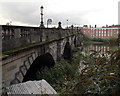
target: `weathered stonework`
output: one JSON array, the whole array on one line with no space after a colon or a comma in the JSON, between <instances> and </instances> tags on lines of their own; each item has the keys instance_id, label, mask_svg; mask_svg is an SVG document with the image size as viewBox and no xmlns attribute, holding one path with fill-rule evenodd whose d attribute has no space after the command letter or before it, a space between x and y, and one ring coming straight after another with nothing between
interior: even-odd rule
<instances>
[{"instance_id":1,"label":"weathered stonework","mask_svg":"<svg viewBox=\"0 0 120 96\"><path fill-rule=\"evenodd\" d=\"M3 64L2 62L3 74L4 86L9 86L9 85L22 82L23 79L27 72L30 68L37 57L47 53L51 54L55 62L59 61L63 58L63 54L65 49L66 43L68 43L72 50L77 45L82 42L82 35L80 30L74 30L68 29L70 30L59 28L60 29L50 28L44 28L32 27L14 26L9 26L3 25L2 28L3 32L2 30L3 42L2 41L3 46L3 52L6 55L8 56L4 57L3 58ZM14 49L15 48L17 49ZM47 61L47 58L46 59Z\"/></svg>"}]
</instances>

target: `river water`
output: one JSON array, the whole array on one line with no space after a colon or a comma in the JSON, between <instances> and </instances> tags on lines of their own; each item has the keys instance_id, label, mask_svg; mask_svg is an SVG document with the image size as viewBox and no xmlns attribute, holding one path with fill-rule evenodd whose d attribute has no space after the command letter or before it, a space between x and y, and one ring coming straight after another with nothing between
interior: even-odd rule
<instances>
[{"instance_id":1,"label":"river water","mask_svg":"<svg viewBox=\"0 0 120 96\"><path fill-rule=\"evenodd\" d=\"M118 46L114 45L109 45L103 44L99 44L95 43L97 44L84 44L83 47L83 52L88 53L89 54L91 49L92 50L99 52L97 51L100 51L100 53L106 53L108 51L112 51L117 50Z\"/></svg>"},{"instance_id":2,"label":"river water","mask_svg":"<svg viewBox=\"0 0 120 96\"><path fill-rule=\"evenodd\" d=\"M113 51L118 49L118 46L116 45L111 45L105 44L107 45L99 43L98 44L96 43L92 43L88 44L89 43L85 44L84 43L82 53L85 53L83 54L87 56L87 54L91 54L91 50L92 52L93 50L100 53L101 54L105 54L110 51ZM82 60L84 59L80 60L79 71L81 74L81 71L87 67L87 66L82 63L84 60Z\"/></svg>"}]
</instances>

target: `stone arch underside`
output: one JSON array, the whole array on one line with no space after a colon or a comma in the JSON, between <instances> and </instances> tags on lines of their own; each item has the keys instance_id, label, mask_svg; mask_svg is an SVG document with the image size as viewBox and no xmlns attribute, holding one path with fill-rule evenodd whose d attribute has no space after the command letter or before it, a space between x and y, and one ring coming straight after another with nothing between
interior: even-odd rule
<instances>
[{"instance_id":1,"label":"stone arch underside","mask_svg":"<svg viewBox=\"0 0 120 96\"><path fill-rule=\"evenodd\" d=\"M69 59L68 60L72 58L72 53L71 46L69 42L66 42L66 44L64 48L63 55L64 60L65 59Z\"/></svg>"},{"instance_id":2,"label":"stone arch underside","mask_svg":"<svg viewBox=\"0 0 120 96\"><path fill-rule=\"evenodd\" d=\"M24 77L23 82L25 82L29 80L36 80L37 79L36 76L36 72L42 68L44 68L46 66L49 68L55 65L55 62L51 54L49 53L45 53L47 54L44 54L40 56L37 57L33 62L33 64L32 64Z\"/></svg>"},{"instance_id":3,"label":"stone arch underside","mask_svg":"<svg viewBox=\"0 0 120 96\"><path fill-rule=\"evenodd\" d=\"M33 55L27 57L29 58L27 59L23 62L23 65L19 67L19 72L18 70L15 74L14 72L15 76L14 79L9 83L10 85L19 83L24 82L30 80L36 80L36 75L35 77L36 74L35 73L40 69L46 67L44 66L51 67L55 65L55 62L52 55L48 52L44 54L39 56L39 54L38 56L36 52L35 54L37 55L33 57ZM34 58L35 57L37 58Z\"/></svg>"}]
</instances>

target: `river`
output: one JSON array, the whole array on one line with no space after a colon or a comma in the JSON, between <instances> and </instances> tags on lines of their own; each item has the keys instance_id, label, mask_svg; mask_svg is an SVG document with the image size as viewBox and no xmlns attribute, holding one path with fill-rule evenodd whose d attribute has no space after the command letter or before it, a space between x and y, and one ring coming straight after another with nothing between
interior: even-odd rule
<instances>
[{"instance_id":1,"label":"river","mask_svg":"<svg viewBox=\"0 0 120 96\"><path fill-rule=\"evenodd\" d=\"M92 43L94 44L84 44L83 47L83 52L85 52L89 54L90 50L93 50L98 52L99 50L100 52L101 53L106 53L108 51L112 51L117 50L118 46L114 45L101 44L97 43L99 44L95 43L97 44Z\"/></svg>"},{"instance_id":2,"label":"river","mask_svg":"<svg viewBox=\"0 0 120 96\"><path fill-rule=\"evenodd\" d=\"M104 44L100 43L88 43L83 45L82 53L86 58L85 59L81 58L83 59L80 58L79 72L81 73L81 71L87 67L89 66L83 64L83 61L87 61L88 58L92 51L95 51L101 54L105 54L104 55L109 52L114 51L118 49L118 46L116 45L113 46L113 45ZM91 61L93 61L92 58ZM96 56L97 56L97 55L96 54Z\"/></svg>"}]
</instances>

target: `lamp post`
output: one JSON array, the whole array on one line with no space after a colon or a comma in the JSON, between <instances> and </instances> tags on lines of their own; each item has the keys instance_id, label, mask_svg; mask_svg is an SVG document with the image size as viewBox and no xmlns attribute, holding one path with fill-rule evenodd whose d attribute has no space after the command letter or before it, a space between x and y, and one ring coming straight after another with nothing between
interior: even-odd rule
<instances>
[{"instance_id":1,"label":"lamp post","mask_svg":"<svg viewBox=\"0 0 120 96\"><path fill-rule=\"evenodd\" d=\"M68 18L67 20L67 30L68 28Z\"/></svg>"},{"instance_id":2,"label":"lamp post","mask_svg":"<svg viewBox=\"0 0 120 96\"><path fill-rule=\"evenodd\" d=\"M41 12L40 15L41 13L41 18L40 27L43 28L44 28L43 19L43 6L40 7Z\"/></svg>"}]
</instances>

